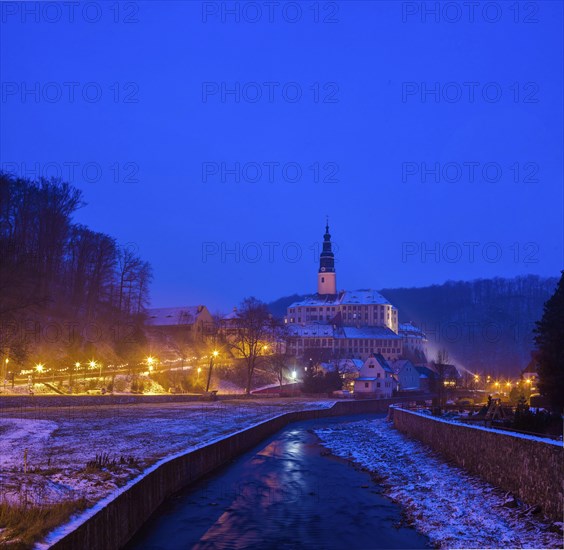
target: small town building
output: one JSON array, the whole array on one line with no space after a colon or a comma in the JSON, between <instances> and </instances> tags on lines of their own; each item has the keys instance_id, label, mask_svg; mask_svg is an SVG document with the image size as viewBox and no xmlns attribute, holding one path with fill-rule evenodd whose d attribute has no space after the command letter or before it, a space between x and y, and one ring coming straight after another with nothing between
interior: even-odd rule
<instances>
[{"instance_id":1,"label":"small town building","mask_svg":"<svg viewBox=\"0 0 564 550\"><path fill-rule=\"evenodd\" d=\"M405 359L399 359L390 364L398 381L399 391L418 391L421 389L420 380L420 374L413 363L409 360Z\"/></svg>"},{"instance_id":2,"label":"small town building","mask_svg":"<svg viewBox=\"0 0 564 550\"><path fill-rule=\"evenodd\" d=\"M214 327L214 321L212 316L206 306L202 305L190 306L148 309L145 325L152 331L166 333L172 335L176 335L181 334L192 339L197 339L212 331Z\"/></svg>"},{"instance_id":3,"label":"small town building","mask_svg":"<svg viewBox=\"0 0 564 550\"><path fill-rule=\"evenodd\" d=\"M394 388L393 371L388 363L381 354L374 354L366 360L360 370L358 378L354 382L354 389L355 395L369 397L386 398L391 397Z\"/></svg>"},{"instance_id":4,"label":"small town building","mask_svg":"<svg viewBox=\"0 0 564 550\"><path fill-rule=\"evenodd\" d=\"M436 373L425 365L415 365L415 368L419 375L419 386L421 391L425 392L429 392L436 391L436 387L437 373Z\"/></svg>"}]
</instances>

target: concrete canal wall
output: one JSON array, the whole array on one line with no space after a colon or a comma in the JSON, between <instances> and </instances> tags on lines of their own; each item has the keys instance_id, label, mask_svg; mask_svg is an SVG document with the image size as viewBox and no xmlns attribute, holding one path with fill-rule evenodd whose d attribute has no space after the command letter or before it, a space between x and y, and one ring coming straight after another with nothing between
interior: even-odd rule
<instances>
[{"instance_id":1,"label":"concrete canal wall","mask_svg":"<svg viewBox=\"0 0 564 550\"><path fill-rule=\"evenodd\" d=\"M345 400L336 402L331 408L311 410L287 413L221 439L198 449L165 461L148 473L138 481L112 499L107 499L106 504L83 521L77 520L71 525L75 528L54 542L51 547L57 550L74 550L81 547L90 550L106 550L117 549L127 543L165 499L207 474L247 451L292 422L320 418L356 414L385 412L391 403L396 403L401 400L380 399L382 400Z\"/></svg>"},{"instance_id":2,"label":"concrete canal wall","mask_svg":"<svg viewBox=\"0 0 564 550\"><path fill-rule=\"evenodd\" d=\"M510 433L506 433L444 421L427 415L399 408L393 408L393 423L398 430L424 443L452 462L492 484L512 493L527 504L541 506L543 512L556 521L562 521L564 494L562 481L564 477L564 451L561 443Z\"/></svg>"}]
</instances>

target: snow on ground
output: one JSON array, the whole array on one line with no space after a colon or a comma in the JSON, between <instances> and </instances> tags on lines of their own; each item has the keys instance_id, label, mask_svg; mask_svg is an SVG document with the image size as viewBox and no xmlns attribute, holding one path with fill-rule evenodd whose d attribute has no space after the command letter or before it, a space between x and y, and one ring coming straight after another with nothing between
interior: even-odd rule
<instances>
[{"instance_id":1,"label":"snow on ground","mask_svg":"<svg viewBox=\"0 0 564 550\"><path fill-rule=\"evenodd\" d=\"M384 418L373 421L364 421L315 430L324 445L336 455L350 459L371 471L376 481L385 487L388 495L404 507L409 519L419 531L429 536L432 542L442 548L563 548L562 536L549 531L550 524L520 508L504 508L504 492L471 475L443 461L422 444L408 438L396 430Z\"/></svg>"},{"instance_id":2,"label":"snow on ground","mask_svg":"<svg viewBox=\"0 0 564 550\"><path fill-rule=\"evenodd\" d=\"M86 498L89 503L93 503L110 494L162 458L179 453L286 412L332 406L335 400L285 399L255 399L229 401L122 405L74 406L3 410L0 417L0 501L46 503L59 501L63 498ZM100 465L92 464L97 458L105 463Z\"/></svg>"}]
</instances>

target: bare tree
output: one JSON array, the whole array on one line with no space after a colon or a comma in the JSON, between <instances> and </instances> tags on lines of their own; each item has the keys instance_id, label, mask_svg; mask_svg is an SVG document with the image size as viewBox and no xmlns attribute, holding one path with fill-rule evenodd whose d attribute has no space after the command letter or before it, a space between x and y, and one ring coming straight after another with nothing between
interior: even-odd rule
<instances>
[{"instance_id":1,"label":"bare tree","mask_svg":"<svg viewBox=\"0 0 564 550\"><path fill-rule=\"evenodd\" d=\"M261 359L272 351L270 347L273 341L273 320L266 305L261 301L253 297L244 298L239 308L233 329L227 339L227 343L235 355L243 358L246 371L246 381L245 392L250 395L253 377L256 368Z\"/></svg>"}]
</instances>

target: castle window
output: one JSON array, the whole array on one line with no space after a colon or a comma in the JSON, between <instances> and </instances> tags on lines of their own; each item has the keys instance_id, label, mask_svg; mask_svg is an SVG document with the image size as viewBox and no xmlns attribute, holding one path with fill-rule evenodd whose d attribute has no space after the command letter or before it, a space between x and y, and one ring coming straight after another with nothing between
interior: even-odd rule
<instances>
[{"instance_id":1,"label":"castle window","mask_svg":"<svg viewBox=\"0 0 564 550\"><path fill-rule=\"evenodd\" d=\"M322 283L326 282L325 281L324 277L322 277L321 280Z\"/></svg>"}]
</instances>

